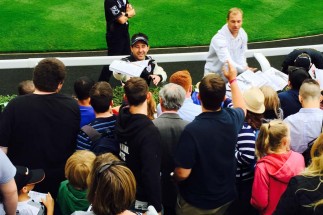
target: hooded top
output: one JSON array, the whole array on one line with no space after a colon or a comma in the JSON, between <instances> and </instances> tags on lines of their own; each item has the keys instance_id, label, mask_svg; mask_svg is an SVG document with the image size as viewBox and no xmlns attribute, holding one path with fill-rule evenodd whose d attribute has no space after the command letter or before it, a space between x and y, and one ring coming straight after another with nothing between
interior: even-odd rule
<instances>
[{"instance_id":1,"label":"hooded top","mask_svg":"<svg viewBox=\"0 0 323 215\"><path fill-rule=\"evenodd\" d=\"M120 110L117 122L116 131L117 137L120 143L120 158L125 161L127 165L134 174L137 184L136 200L147 202L155 207L157 211L161 211L161 195L160 176L161 154L161 138L158 130L147 116L142 114L131 114L129 111L129 107L121 107Z\"/></svg>"},{"instance_id":2,"label":"hooded top","mask_svg":"<svg viewBox=\"0 0 323 215\"><path fill-rule=\"evenodd\" d=\"M68 180L64 180L66 181L61 182L58 193L57 200L61 210L62 215L67 215L71 214L75 211L80 211L78 210L86 211L90 205L87 199L86 193L87 194L86 190L76 190L71 184L70 185Z\"/></svg>"},{"instance_id":3,"label":"hooded top","mask_svg":"<svg viewBox=\"0 0 323 215\"><path fill-rule=\"evenodd\" d=\"M270 154L262 158L258 161L256 165L254 181L252 191L251 204L259 210L261 215L271 215L274 211L276 207L281 196L286 189L289 182L292 177L298 174L305 168L304 159L302 155L292 151L282 154Z\"/></svg>"}]
</instances>

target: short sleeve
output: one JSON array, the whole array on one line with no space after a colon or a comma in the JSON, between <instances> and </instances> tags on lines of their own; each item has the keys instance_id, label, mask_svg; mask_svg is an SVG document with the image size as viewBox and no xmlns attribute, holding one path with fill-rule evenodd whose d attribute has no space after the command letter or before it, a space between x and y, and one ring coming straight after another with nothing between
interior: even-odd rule
<instances>
[{"instance_id":1,"label":"short sleeve","mask_svg":"<svg viewBox=\"0 0 323 215\"><path fill-rule=\"evenodd\" d=\"M16 169L11 162L5 153L0 149L0 184L5 184L8 182L12 179L13 179L16 173Z\"/></svg>"},{"instance_id":2,"label":"short sleeve","mask_svg":"<svg viewBox=\"0 0 323 215\"><path fill-rule=\"evenodd\" d=\"M106 18L112 20L116 19L117 18L121 15L122 11L120 9L117 4L117 1L113 0L105 0L104 6L105 8Z\"/></svg>"}]
</instances>

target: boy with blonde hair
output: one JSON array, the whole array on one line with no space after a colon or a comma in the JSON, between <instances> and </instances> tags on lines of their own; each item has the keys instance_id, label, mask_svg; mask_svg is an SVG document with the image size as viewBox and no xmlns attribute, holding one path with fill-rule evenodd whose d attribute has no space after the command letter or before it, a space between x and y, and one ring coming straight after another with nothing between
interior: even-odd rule
<instances>
[{"instance_id":1,"label":"boy with blonde hair","mask_svg":"<svg viewBox=\"0 0 323 215\"><path fill-rule=\"evenodd\" d=\"M76 211L83 210L81 211L86 211L90 205L88 201L86 196L87 192L87 178L92 168L92 164L96 156L93 152L86 150L81 150L75 152L67 161L65 167L65 177L68 179L62 182L61 182L58 193L57 199L62 215L69 215Z\"/></svg>"}]
</instances>

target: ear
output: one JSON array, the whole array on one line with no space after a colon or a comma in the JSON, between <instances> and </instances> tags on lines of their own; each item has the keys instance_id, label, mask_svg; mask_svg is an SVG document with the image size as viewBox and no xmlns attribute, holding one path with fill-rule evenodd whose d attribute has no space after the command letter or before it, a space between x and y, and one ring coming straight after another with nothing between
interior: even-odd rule
<instances>
[{"instance_id":1,"label":"ear","mask_svg":"<svg viewBox=\"0 0 323 215\"><path fill-rule=\"evenodd\" d=\"M27 186L25 186L20 190L24 193L28 193L29 192Z\"/></svg>"},{"instance_id":2,"label":"ear","mask_svg":"<svg viewBox=\"0 0 323 215\"><path fill-rule=\"evenodd\" d=\"M114 105L113 99L112 101L111 99L110 106L111 107L115 106Z\"/></svg>"},{"instance_id":3,"label":"ear","mask_svg":"<svg viewBox=\"0 0 323 215\"><path fill-rule=\"evenodd\" d=\"M123 100L127 102L128 101L127 98L126 94L123 95Z\"/></svg>"},{"instance_id":4,"label":"ear","mask_svg":"<svg viewBox=\"0 0 323 215\"><path fill-rule=\"evenodd\" d=\"M291 87L291 83L288 79L288 86Z\"/></svg>"},{"instance_id":5,"label":"ear","mask_svg":"<svg viewBox=\"0 0 323 215\"><path fill-rule=\"evenodd\" d=\"M149 92L147 94L147 100L150 100L152 96L152 94L153 93Z\"/></svg>"},{"instance_id":6,"label":"ear","mask_svg":"<svg viewBox=\"0 0 323 215\"><path fill-rule=\"evenodd\" d=\"M298 98L300 103L302 103L303 100L301 96L299 94Z\"/></svg>"},{"instance_id":7,"label":"ear","mask_svg":"<svg viewBox=\"0 0 323 215\"><path fill-rule=\"evenodd\" d=\"M191 93L193 90L193 86L191 84L189 87L189 92Z\"/></svg>"},{"instance_id":8,"label":"ear","mask_svg":"<svg viewBox=\"0 0 323 215\"><path fill-rule=\"evenodd\" d=\"M63 82L60 82L58 85L56 92L58 93L62 88L63 84Z\"/></svg>"},{"instance_id":9,"label":"ear","mask_svg":"<svg viewBox=\"0 0 323 215\"><path fill-rule=\"evenodd\" d=\"M149 45L147 48L147 53L149 51L150 47Z\"/></svg>"},{"instance_id":10,"label":"ear","mask_svg":"<svg viewBox=\"0 0 323 215\"><path fill-rule=\"evenodd\" d=\"M223 99L223 103L226 99L226 94Z\"/></svg>"}]
</instances>

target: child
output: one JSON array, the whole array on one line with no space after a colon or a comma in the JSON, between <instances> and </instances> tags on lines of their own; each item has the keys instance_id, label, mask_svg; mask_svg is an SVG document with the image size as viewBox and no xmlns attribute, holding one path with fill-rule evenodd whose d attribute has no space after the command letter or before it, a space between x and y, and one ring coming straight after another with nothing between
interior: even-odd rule
<instances>
[{"instance_id":1,"label":"child","mask_svg":"<svg viewBox=\"0 0 323 215\"><path fill-rule=\"evenodd\" d=\"M26 167L22 166L16 166L16 170L15 180L17 187L18 193L18 197L17 214L22 215L41 215L45 214L45 206L47 210L47 215L53 215L54 211L54 201L49 193L47 194L45 199L41 199L42 204L36 201L29 196L29 192L35 187L35 184L39 183L45 178L45 174L43 169L35 169L31 170ZM40 194L35 192L33 193Z\"/></svg>"},{"instance_id":2,"label":"child","mask_svg":"<svg viewBox=\"0 0 323 215\"><path fill-rule=\"evenodd\" d=\"M76 211L86 211L90 204L89 205L88 201L86 197L87 191L87 177L91 170L92 164L96 156L93 152L86 150L81 150L75 152L67 161L65 167L65 177L68 179L62 182L61 182L58 193L57 199L62 215L69 215Z\"/></svg>"},{"instance_id":3,"label":"child","mask_svg":"<svg viewBox=\"0 0 323 215\"><path fill-rule=\"evenodd\" d=\"M259 160L256 165L255 173L252 191L251 204L258 209L261 215L268 215L273 213L282 194L286 189L290 179L301 172L305 166L303 156L300 154L290 150L290 133L287 124L280 120L274 120L269 123L262 124L256 144L256 154Z\"/></svg>"}]
</instances>

